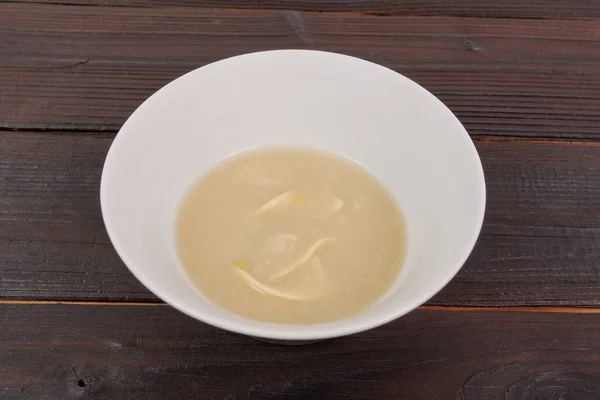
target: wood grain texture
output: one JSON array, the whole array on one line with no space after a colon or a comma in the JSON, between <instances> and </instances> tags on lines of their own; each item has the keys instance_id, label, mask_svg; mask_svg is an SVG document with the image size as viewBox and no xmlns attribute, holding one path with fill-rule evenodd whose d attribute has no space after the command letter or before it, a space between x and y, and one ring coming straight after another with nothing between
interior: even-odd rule
<instances>
[{"instance_id":1,"label":"wood grain texture","mask_svg":"<svg viewBox=\"0 0 600 400\"><path fill-rule=\"evenodd\" d=\"M446 304L502 306L521 305L598 305L600 297L596 291L600 281L600 182L594 177L600 170L600 146L518 143L477 143L483 163L488 194L485 220L480 239L470 259L449 286L431 301L432 304Z\"/></svg>"},{"instance_id":2,"label":"wood grain texture","mask_svg":"<svg viewBox=\"0 0 600 400\"><path fill-rule=\"evenodd\" d=\"M321 14L290 11L229 11L187 8L103 7L2 3L0 10L0 128L84 130L115 131L144 99L169 81L194 68L227 57L247 52L283 48L303 48L342 52L385 65L412 78L440 97L457 115L472 135L591 139L600 139L600 25L596 21L495 19L439 17L383 17L349 14Z\"/></svg>"},{"instance_id":3,"label":"wood grain texture","mask_svg":"<svg viewBox=\"0 0 600 400\"><path fill-rule=\"evenodd\" d=\"M474 253L463 269L447 288L428 304L484 306L520 305L529 306L551 305L600 306L600 167L600 144L536 143L483 141L477 143L487 180L488 206L482 235ZM4 132L0 134L0 297L11 299L32 299L133 300L156 301L127 270L115 253L104 230L100 212L98 194L100 173L111 139L111 135Z\"/></svg>"},{"instance_id":4,"label":"wood grain texture","mask_svg":"<svg viewBox=\"0 0 600 400\"><path fill-rule=\"evenodd\" d=\"M537 18L600 18L600 7L595 0L531 0L526 2L517 0L509 0L500 2L493 0L329 0L325 1L317 0L270 0L266 1L250 0L230 0L226 2L217 0L12 0L16 2L93 5L134 6L182 6L206 8L253 9L289 9L301 11L334 12L360 12L381 15L444 15L464 17Z\"/></svg>"},{"instance_id":5,"label":"wood grain texture","mask_svg":"<svg viewBox=\"0 0 600 400\"><path fill-rule=\"evenodd\" d=\"M515 400L560 399L597 400L600 394L600 314L437 311L417 311L389 324L365 333L306 346L277 346L221 331L198 322L168 307L1 305L0 310L0 355L0 397L4 400L57 400L87 398L102 399L164 399L168 398L229 399L394 399L435 400Z\"/></svg>"},{"instance_id":6,"label":"wood grain texture","mask_svg":"<svg viewBox=\"0 0 600 400\"><path fill-rule=\"evenodd\" d=\"M99 203L99 184L103 161L112 139L91 136L83 138L60 135L36 135L2 132L0 138L0 298L23 298L144 299L153 298L124 266L112 247L103 226Z\"/></svg>"}]
</instances>

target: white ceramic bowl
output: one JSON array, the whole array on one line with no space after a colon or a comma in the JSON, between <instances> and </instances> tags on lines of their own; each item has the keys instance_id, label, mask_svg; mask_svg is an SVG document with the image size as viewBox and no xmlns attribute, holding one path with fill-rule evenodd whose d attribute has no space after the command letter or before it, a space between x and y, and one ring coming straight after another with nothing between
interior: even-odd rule
<instances>
[{"instance_id":1,"label":"white ceramic bowl","mask_svg":"<svg viewBox=\"0 0 600 400\"><path fill-rule=\"evenodd\" d=\"M143 103L124 124L108 153L102 175L101 202L104 220L111 240L120 256L131 271L148 289L172 306L197 319L227 330L261 338L280 340L315 340L351 334L381 325L405 314L422 304L446 285L461 267L471 252L481 228L485 205L485 184L481 164L472 141L456 117L434 96L414 82L391 70L357 58L325 52L297 50L281 50L248 54L219 61L191 72L168 84ZM293 145L323 149L350 157L370 169L391 191L404 214L408 232L408 248L405 263L396 282L381 301L358 315L335 322L311 325L284 325L260 322L235 315L214 305L190 284L180 266L174 247L174 221L180 200L190 185L218 161L236 152L253 146Z\"/></svg>"}]
</instances>

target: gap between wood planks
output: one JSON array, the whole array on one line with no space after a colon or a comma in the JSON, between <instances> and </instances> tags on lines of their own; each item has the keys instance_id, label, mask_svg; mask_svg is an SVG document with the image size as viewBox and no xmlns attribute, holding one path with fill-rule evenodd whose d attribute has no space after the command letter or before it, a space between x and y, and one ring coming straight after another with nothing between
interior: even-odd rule
<instances>
[{"instance_id":1,"label":"gap between wood planks","mask_svg":"<svg viewBox=\"0 0 600 400\"><path fill-rule=\"evenodd\" d=\"M514 142L519 143L542 144L582 145L600 146L600 139L591 138L588 140L581 140L557 137L555 138L536 138L524 136L484 136L472 135L471 138L474 143L495 143ZM0 136L3 132L10 133L24 133L35 134L58 135L69 135L93 137L107 139L114 139L117 133L113 130L109 130L77 129L56 129L34 128L10 128L0 127Z\"/></svg>"},{"instance_id":2,"label":"gap between wood planks","mask_svg":"<svg viewBox=\"0 0 600 400\"><path fill-rule=\"evenodd\" d=\"M417 308L417 310L428 311L465 311L512 312L555 313L570 313L593 314L600 314L600 308L574 307L553 306L533 307L516 306L514 307L474 307L424 305ZM72 300L68 301L52 300L0 300L0 306L5 305L75 305L98 306L168 306L168 304L160 302L142 302L96 301L82 301Z\"/></svg>"},{"instance_id":3,"label":"gap between wood planks","mask_svg":"<svg viewBox=\"0 0 600 400\"><path fill-rule=\"evenodd\" d=\"M286 8L255 8L233 7L214 7L198 5L185 4L116 4L76 3L58 0L56 1L9 1L4 4L20 4L24 3L33 4L52 5L82 7L105 7L163 9L167 8L188 9L204 11L243 12L272 12L287 11L320 14L361 15L378 16L382 17L403 15L396 9L387 9L378 10L374 9L368 10L319 10L304 8L296 8L292 9ZM464 16L457 16L450 14L434 14L420 13L419 12L407 14L409 16L434 16L464 18L480 18L482 17ZM537 17L533 16L525 18L517 16L518 17L491 17L494 18L525 19L570 19L567 18ZM593 17L586 19L594 19Z\"/></svg>"},{"instance_id":4,"label":"gap between wood planks","mask_svg":"<svg viewBox=\"0 0 600 400\"><path fill-rule=\"evenodd\" d=\"M472 141L476 143L491 143L514 142L519 143L542 144L551 144L574 145L585 145L600 146L600 141L594 139L586 140L572 140L564 138L535 138L512 136L501 137L501 136L496 137L478 136L471 136Z\"/></svg>"},{"instance_id":5,"label":"gap between wood planks","mask_svg":"<svg viewBox=\"0 0 600 400\"><path fill-rule=\"evenodd\" d=\"M407 12L401 5L394 8L341 10L343 9L319 9L304 7L289 8L281 7L231 7L208 6L189 4L132 4L125 2L124 4L114 3L109 3L97 4L99 3L74 2L57 0L43 1L20 1L7 1L4 3L13 4L27 3L32 4L87 7L143 8L154 9L174 8L207 11L242 12L290 11L297 12L318 14L349 15L363 15L380 17L399 16L433 17L472 18L515 19L538 20L594 20L598 18L594 16L589 17L550 15L534 15L529 13L525 15L514 14L510 15L495 15L491 16L481 15L464 15L448 12L431 12L429 7L425 6L424 11L413 11Z\"/></svg>"}]
</instances>

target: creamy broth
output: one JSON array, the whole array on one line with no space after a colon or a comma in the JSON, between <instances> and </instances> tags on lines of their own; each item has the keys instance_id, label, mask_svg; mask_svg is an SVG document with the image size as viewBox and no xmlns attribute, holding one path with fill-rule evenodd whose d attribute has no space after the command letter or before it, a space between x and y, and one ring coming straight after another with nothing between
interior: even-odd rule
<instances>
[{"instance_id":1,"label":"creamy broth","mask_svg":"<svg viewBox=\"0 0 600 400\"><path fill-rule=\"evenodd\" d=\"M394 200L381 183L362 167L352 161L321 151L288 148L248 150L224 160L192 186L182 202L176 222L176 246L180 260L192 283L213 302L224 309L255 320L291 324L308 324L334 321L356 314L373 304L387 291L398 275L404 256L406 239L403 220Z\"/></svg>"}]
</instances>

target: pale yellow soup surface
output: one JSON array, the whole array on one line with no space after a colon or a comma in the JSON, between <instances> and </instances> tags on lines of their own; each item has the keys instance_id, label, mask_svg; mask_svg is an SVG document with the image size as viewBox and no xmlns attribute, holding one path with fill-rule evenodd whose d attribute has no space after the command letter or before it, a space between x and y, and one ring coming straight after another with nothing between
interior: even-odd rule
<instances>
[{"instance_id":1,"label":"pale yellow soup surface","mask_svg":"<svg viewBox=\"0 0 600 400\"><path fill-rule=\"evenodd\" d=\"M398 275L404 257L406 242L404 223L394 200L383 185L361 166L344 158L320 151L294 148L248 150L224 160L194 184L182 201L176 223L176 246L180 260L192 283L215 304L234 313L256 320L289 324L309 324L333 321L357 314L375 302L387 291Z\"/></svg>"}]
</instances>

